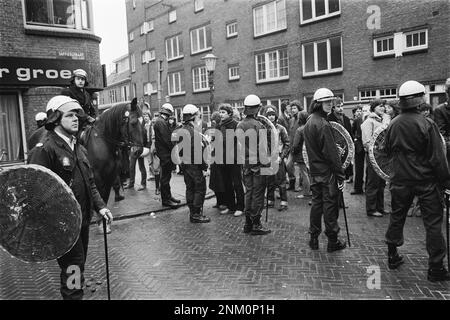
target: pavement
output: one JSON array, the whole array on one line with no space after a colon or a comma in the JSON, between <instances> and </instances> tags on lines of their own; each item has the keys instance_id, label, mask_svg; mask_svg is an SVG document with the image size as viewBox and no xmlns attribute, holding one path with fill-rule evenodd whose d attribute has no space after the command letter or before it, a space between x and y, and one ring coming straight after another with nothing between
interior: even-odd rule
<instances>
[{"instance_id":1,"label":"pavement","mask_svg":"<svg viewBox=\"0 0 450 320\"><path fill-rule=\"evenodd\" d=\"M351 246L339 252L326 253L327 240L324 234L320 236L320 250L311 251L308 246L309 205L307 199L294 199L298 193L288 191L289 210L282 212L269 208L267 225L273 232L262 237L241 233L245 218L231 215L222 215L214 207L215 197L205 201L204 213L212 219L208 224L193 224L189 222L187 207L162 211L151 187L145 191L126 190L126 200L109 204L116 218L108 237L111 298L118 300L132 299L183 300L342 300L346 299L391 300L423 299L428 300L450 300L450 282L432 283L426 280L427 260L423 222L420 217L408 217L405 228L405 244L398 249L405 258L405 264L395 271L387 268L387 248L383 241L390 217L368 217L365 213L365 195L350 195L351 185L347 185L344 194L347 206L346 210L350 232ZM24 263L0 249L0 300L33 299L61 299L59 292L59 269L55 261L43 263ZM107 300L103 235L92 226L85 275L89 286L85 288L85 300ZM172 183L174 193L184 200L182 176L174 176ZM345 226L341 210L340 215L341 237L346 239ZM386 189L386 203L390 195ZM146 214L153 211L154 215Z\"/></svg>"}]
</instances>

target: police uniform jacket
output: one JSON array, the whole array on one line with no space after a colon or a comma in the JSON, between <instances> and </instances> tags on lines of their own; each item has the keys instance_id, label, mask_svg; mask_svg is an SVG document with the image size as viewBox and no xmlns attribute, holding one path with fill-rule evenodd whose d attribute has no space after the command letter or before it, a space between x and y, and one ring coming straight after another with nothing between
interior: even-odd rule
<instances>
[{"instance_id":1,"label":"police uniform jacket","mask_svg":"<svg viewBox=\"0 0 450 320\"><path fill-rule=\"evenodd\" d=\"M245 138L245 143L238 138L239 148L239 154L244 156L243 157L244 162L243 166L244 170L251 170L254 172L258 172L261 167L265 167L270 165L269 155L267 151L267 144L262 143L259 138L259 131L267 128L252 116L248 115L248 116L238 123L237 128L241 130L245 133L250 130L254 130L251 134L256 131L256 145L251 144L251 139ZM261 154L267 154L267 164L262 164L259 150L263 147ZM239 157L238 158L238 162L241 163Z\"/></svg>"},{"instance_id":2,"label":"police uniform jacket","mask_svg":"<svg viewBox=\"0 0 450 320\"><path fill-rule=\"evenodd\" d=\"M303 131L308 157L311 176L327 176L333 174L340 178L345 177L338 151L333 134L331 124L327 121L325 112L320 111L312 113L305 126Z\"/></svg>"},{"instance_id":3,"label":"police uniform jacket","mask_svg":"<svg viewBox=\"0 0 450 320\"><path fill-rule=\"evenodd\" d=\"M444 152L442 140L440 136L438 127L434 121L425 117L418 111L403 113L393 119L387 129L385 140L385 150L388 156L393 162L393 169L390 178L392 183L404 185L415 185L430 182L445 181L450 179L450 174L449 169Z\"/></svg>"},{"instance_id":4,"label":"police uniform jacket","mask_svg":"<svg viewBox=\"0 0 450 320\"><path fill-rule=\"evenodd\" d=\"M61 95L69 96L70 97L78 101L83 109L86 115L88 115L92 117L92 118L96 118L98 113L96 109L94 107L92 103L91 97L90 95L85 88L81 88L77 87L74 83L68 87L62 90Z\"/></svg>"},{"instance_id":5,"label":"police uniform jacket","mask_svg":"<svg viewBox=\"0 0 450 320\"><path fill-rule=\"evenodd\" d=\"M83 226L89 225L92 215L93 210L99 211L106 206L100 196L96 187L93 173L87 157L87 150L77 142L73 152L66 142L53 131L49 131L43 142L38 144L32 151L28 163L41 165L51 170L64 180L64 181L72 190L76 199L80 205L83 216Z\"/></svg>"},{"instance_id":6,"label":"police uniform jacket","mask_svg":"<svg viewBox=\"0 0 450 320\"><path fill-rule=\"evenodd\" d=\"M154 124L154 132L156 153L159 158L161 162L161 165L165 165L171 161L171 152L174 145L171 140L172 130L168 122L168 119L164 119L161 115L156 120Z\"/></svg>"},{"instance_id":7,"label":"police uniform jacket","mask_svg":"<svg viewBox=\"0 0 450 320\"><path fill-rule=\"evenodd\" d=\"M203 170L207 170L208 166L204 159L203 154L204 150L207 146L201 134L202 128L198 127L195 128L192 121L187 121L182 125L182 129L186 130L189 134L190 138L189 144L190 152L190 157L184 158L188 156L182 152L181 153L183 164L193 165L198 167ZM185 146L183 143L183 147Z\"/></svg>"}]
</instances>

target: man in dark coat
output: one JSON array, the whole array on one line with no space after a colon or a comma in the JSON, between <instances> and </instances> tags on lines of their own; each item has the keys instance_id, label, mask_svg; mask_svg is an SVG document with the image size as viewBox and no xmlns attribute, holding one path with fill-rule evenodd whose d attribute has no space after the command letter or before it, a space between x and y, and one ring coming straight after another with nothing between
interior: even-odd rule
<instances>
[{"instance_id":1,"label":"man in dark coat","mask_svg":"<svg viewBox=\"0 0 450 320\"><path fill-rule=\"evenodd\" d=\"M338 204L343 187L345 175L342 168L342 164L334 138L331 125L327 120L327 114L331 112L332 104L334 96L331 90L324 88L320 88L315 93L313 97L312 114L308 120L303 131L308 157L311 177L312 205L310 215L310 227L309 232L311 237L309 245L312 250L319 250L319 244L318 237L321 232L321 220L323 214L325 225L325 233L328 238L327 252L331 252L346 248L346 241L338 239L338 234L340 229L338 223Z\"/></svg>"},{"instance_id":2,"label":"man in dark coat","mask_svg":"<svg viewBox=\"0 0 450 320\"><path fill-rule=\"evenodd\" d=\"M203 207L206 191L206 182L205 177L208 166L203 156L204 151L206 147L206 143L202 136L202 127L200 111L195 105L188 104L182 109L183 117L183 121L182 130L189 135L188 143L184 142L182 146L189 148L188 154L186 154L183 148L182 162L181 166L184 174L184 179L186 186L186 201L189 208L191 223L206 223L210 222L210 218L206 217L203 212Z\"/></svg>"},{"instance_id":3,"label":"man in dark coat","mask_svg":"<svg viewBox=\"0 0 450 320\"><path fill-rule=\"evenodd\" d=\"M89 227L94 209L105 219L112 222L112 216L99 194L96 187L92 170L87 157L87 150L77 142L75 136L78 131L78 113L83 110L77 101L65 96L55 96L47 104L48 119L45 126L49 132L41 143L37 144L30 154L29 163L41 165L51 170L61 177L72 190L80 206L82 214L82 225L79 237L74 246L64 255L57 260L61 270L61 285L60 289L63 299L83 299L84 269L86 261L89 237ZM80 271L81 278L78 287L68 286L69 275L73 274L67 269L77 265Z\"/></svg>"},{"instance_id":4,"label":"man in dark coat","mask_svg":"<svg viewBox=\"0 0 450 320\"><path fill-rule=\"evenodd\" d=\"M70 86L62 90L61 94L71 97L79 102L84 111L84 116L88 116L87 119L81 119L86 121L89 123L93 122L97 116L98 112L94 106L92 102L91 95L86 89L89 84L87 78L87 73L82 69L73 70L73 74L70 82Z\"/></svg>"},{"instance_id":5,"label":"man in dark coat","mask_svg":"<svg viewBox=\"0 0 450 320\"><path fill-rule=\"evenodd\" d=\"M264 125L255 118L261 106L261 102L258 96L250 94L244 100L244 111L245 117L238 125L236 131L236 135L241 135L245 137L245 141L237 140L241 147L239 153L244 159L243 171L245 190L245 207L244 211L246 219L243 232L253 235L264 235L272 232L261 224L261 219L262 211L264 207L264 195L266 187L266 176L262 174L263 166L260 155L265 153L267 156L267 145L260 141L259 136L259 132L265 129ZM254 136L256 141L251 142L248 136Z\"/></svg>"},{"instance_id":6,"label":"man in dark coat","mask_svg":"<svg viewBox=\"0 0 450 320\"><path fill-rule=\"evenodd\" d=\"M426 233L426 247L429 255L428 266L428 281L450 281L450 274L444 266L443 262L446 255L446 243L442 233L443 212L442 189L449 187L450 172L438 127L433 120L423 117L419 110L420 105L424 103L425 87L416 81L407 81L400 86L399 91L401 114L391 121L387 129L385 137L385 150L387 155L392 161L393 168L390 178L390 188L392 199L392 209L389 226L385 236L388 247L388 264L390 269L398 268L404 262L396 248L404 244L403 230L406 217L415 196L418 196L420 206Z\"/></svg>"},{"instance_id":7,"label":"man in dark coat","mask_svg":"<svg viewBox=\"0 0 450 320\"><path fill-rule=\"evenodd\" d=\"M354 189L349 193L353 195L358 194L363 194L363 186L364 170L365 152L362 141L362 134L361 130L362 118L362 107L358 106L352 110L354 116L354 120L352 126L352 135L354 139L355 151L354 161L355 165L354 184Z\"/></svg>"},{"instance_id":8,"label":"man in dark coat","mask_svg":"<svg viewBox=\"0 0 450 320\"><path fill-rule=\"evenodd\" d=\"M169 125L169 117L173 115L174 111L173 107L169 102L162 105L159 116L156 120L154 126L155 140L156 154L160 160L161 170L161 177L160 184L162 205L176 209L181 201L173 197L171 193L170 183L172 172L175 168L175 166L171 158L171 153L174 145L171 139L172 134L172 130Z\"/></svg>"},{"instance_id":9,"label":"man in dark coat","mask_svg":"<svg viewBox=\"0 0 450 320\"><path fill-rule=\"evenodd\" d=\"M222 104L219 108L219 112L221 117L220 128L223 140L223 163L220 167L222 171L222 176L225 181L225 205L228 207L220 212L224 214L232 213L236 216L240 216L243 214L244 206L244 192L242 182L241 165L237 164L237 140L234 133L238 123L232 118L233 110L230 104ZM232 132L233 133L232 140L227 140L227 131ZM226 156L232 152L233 152L233 157L229 156L230 160Z\"/></svg>"}]
</instances>

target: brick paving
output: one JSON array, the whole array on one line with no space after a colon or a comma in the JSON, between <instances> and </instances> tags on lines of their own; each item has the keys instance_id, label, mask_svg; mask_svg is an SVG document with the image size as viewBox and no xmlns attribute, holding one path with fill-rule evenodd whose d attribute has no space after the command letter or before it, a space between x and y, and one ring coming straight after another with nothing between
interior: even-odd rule
<instances>
[{"instance_id":1,"label":"brick paving","mask_svg":"<svg viewBox=\"0 0 450 320\"><path fill-rule=\"evenodd\" d=\"M205 213L213 219L209 224L189 224L187 208L157 212L154 216L147 215L116 221L113 226L113 233L108 236L112 299L186 299L190 300L229 299L297 300L320 299L384 299L406 300L415 299L438 300L450 300L450 283L431 283L426 280L427 258L422 218L408 217L405 232L405 245L399 249L407 262L397 270L392 271L387 268L386 249L383 239L389 220L388 216L377 218L367 217L364 210L365 196L349 196L350 185L345 194L352 247L339 252L327 253L325 235L320 236L320 251L311 251L307 245L308 238L309 208L307 200L295 199L296 193L289 192L289 211L280 213L275 209L269 209L268 225L273 232L265 236L252 236L242 233L243 216L221 215L212 206L216 203L214 198L205 202ZM0 299L59 299L59 269L55 261L39 264L28 264L11 257L0 249ZM85 291L85 298L91 300L107 299L102 235L92 227L85 277L93 283ZM115 213L138 212L138 203L145 202L152 189L143 192L127 191L128 199L113 209ZM379 266L381 274L380 289L369 289L367 283L369 275L366 269L371 266ZM344 222L341 214L341 236L346 238ZM177 186L182 177L176 177Z\"/></svg>"}]
</instances>

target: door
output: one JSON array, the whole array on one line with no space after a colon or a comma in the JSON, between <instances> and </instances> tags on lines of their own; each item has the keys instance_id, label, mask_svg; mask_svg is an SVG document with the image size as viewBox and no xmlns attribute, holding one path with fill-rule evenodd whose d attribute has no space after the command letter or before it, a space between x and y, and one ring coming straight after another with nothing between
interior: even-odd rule
<instances>
[{"instance_id":1,"label":"door","mask_svg":"<svg viewBox=\"0 0 450 320\"><path fill-rule=\"evenodd\" d=\"M24 155L22 133L22 124L20 114L19 101L18 94L14 93L0 93L0 165L6 163L24 161Z\"/></svg>"}]
</instances>

